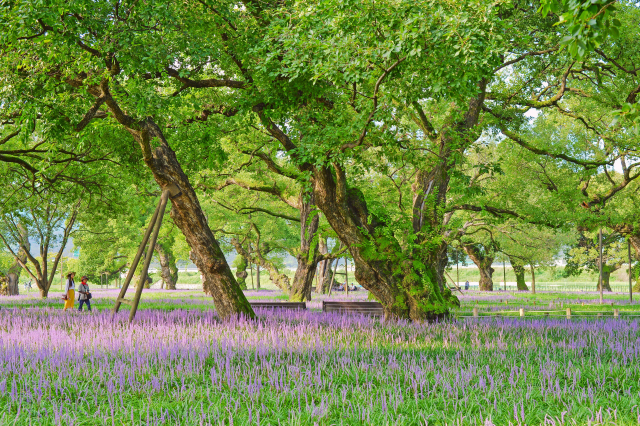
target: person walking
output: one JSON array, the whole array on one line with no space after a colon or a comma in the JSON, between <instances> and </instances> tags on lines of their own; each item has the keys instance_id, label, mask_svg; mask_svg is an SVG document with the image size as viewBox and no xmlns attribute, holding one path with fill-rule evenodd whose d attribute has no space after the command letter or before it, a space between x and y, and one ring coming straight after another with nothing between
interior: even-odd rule
<instances>
[{"instance_id":1,"label":"person walking","mask_svg":"<svg viewBox=\"0 0 640 426\"><path fill-rule=\"evenodd\" d=\"M470 281L466 280L465 284L464 288L465 286L465 290L469 290L469 282Z\"/></svg>"},{"instance_id":2,"label":"person walking","mask_svg":"<svg viewBox=\"0 0 640 426\"><path fill-rule=\"evenodd\" d=\"M81 283L78 289L79 295L79 306L78 311L83 311L83 304L86 304L89 312L91 312L90 296L90 291L87 283L88 279L86 276L82 276Z\"/></svg>"},{"instance_id":3,"label":"person walking","mask_svg":"<svg viewBox=\"0 0 640 426\"><path fill-rule=\"evenodd\" d=\"M66 282L64 300L65 300L64 307L64 311L70 308L73 309L75 300L75 281L74 283L75 272L71 272L67 274L67 278Z\"/></svg>"}]
</instances>

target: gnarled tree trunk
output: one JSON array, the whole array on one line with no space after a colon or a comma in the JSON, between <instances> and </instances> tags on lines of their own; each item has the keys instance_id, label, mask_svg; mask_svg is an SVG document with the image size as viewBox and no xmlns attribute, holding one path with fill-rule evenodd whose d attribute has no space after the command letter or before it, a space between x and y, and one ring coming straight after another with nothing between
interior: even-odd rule
<instances>
[{"instance_id":1,"label":"gnarled tree trunk","mask_svg":"<svg viewBox=\"0 0 640 426\"><path fill-rule=\"evenodd\" d=\"M480 274L479 291L493 291L493 286L492 275L494 270L491 266L495 257L488 254L477 245L475 244L465 244L462 246L469 257L478 268Z\"/></svg>"},{"instance_id":2,"label":"gnarled tree trunk","mask_svg":"<svg viewBox=\"0 0 640 426\"><path fill-rule=\"evenodd\" d=\"M206 218L193 188L159 126L150 117L138 121L125 113L110 92L108 80L103 80L100 85L88 88L89 93L98 99L102 99L115 119L129 131L141 147L144 162L151 171L158 185L164 190L169 190L172 208L170 214L173 221L182 232L191 249L190 256L198 268L203 278L203 290L212 296L218 315L223 319L234 317L243 314L249 317L255 317L253 310L241 289L237 283L220 247L209 227ZM157 147L152 148L152 140Z\"/></svg>"},{"instance_id":3,"label":"gnarled tree trunk","mask_svg":"<svg viewBox=\"0 0 640 426\"><path fill-rule=\"evenodd\" d=\"M446 244L444 243L426 253L414 253L426 265L423 271L417 271L411 258L404 253L396 240L386 238L382 230L387 225L369 213L364 197L359 190L347 187L346 177L342 168L335 163L332 170L327 167L317 168L314 172L314 188L317 204L341 240L349 249L354 261L356 280L374 295L383 305L386 318L410 318L416 320L434 319L446 315L452 302L450 290L443 288L443 272L446 265Z\"/></svg>"},{"instance_id":4,"label":"gnarled tree trunk","mask_svg":"<svg viewBox=\"0 0 640 426\"><path fill-rule=\"evenodd\" d=\"M171 290L175 290L178 276L178 269L176 265L176 260L170 247L158 241L155 246L155 250L158 256L161 269L161 276L165 288Z\"/></svg>"},{"instance_id":5,"label":"gnarled tree trunk","mask_svg":"<svg viewBox=\"0 0 640 426\"><path fill-rule=\"evenodd\" d=\"M413 197L412 222L414 236L413 245L405 250L395 238L389 237L388 224L370 213L362 192L349 186L344 168L337 162L322 166L307 164L300 166L303 170L311 172L316 203L341 241L349 250L355 266L355 278L365 288L384 306L385 318L407 318L420 321L441 318L447 315L451 307L460 303L444 284L444 270L447 264L447 245L443 238L447 219L445 213L450 174L461 148L477 139L479 133L475 129L485 96L486 82L483 78L478 85L478 95L470 99L465 112L456 111L449 122L437 134L417 101L413 104L417 112L416 122L433 142L436 153L424 162L429 165L429 169L418 170L412 186ZM287 149L293 149L294 143L273 124L267 128Z\"/></svg>"},{"instance_id":6,"label":"gnarled tree trunk","mask_svg":"<svg viewBox=\"0 0 640 426\"><path fill-rule=\"evenodd\" d=\"M289 300L299 302L311 300L311 289L318 262L319 247L319 243L315 237L318 229L319 221L319 216L313 206L313 196L307 201L304 200L303 193L300 197L300 247L297 254L297 267L289 295Z\"/></svg>"}]
</instances>

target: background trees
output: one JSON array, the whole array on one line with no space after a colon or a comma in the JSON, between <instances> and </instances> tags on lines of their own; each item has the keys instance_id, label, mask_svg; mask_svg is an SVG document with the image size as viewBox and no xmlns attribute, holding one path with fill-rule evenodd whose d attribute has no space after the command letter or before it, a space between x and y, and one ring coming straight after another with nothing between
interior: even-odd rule
<instances>
[{"instance_id":1,"label":"background trees","mask_svg":"<svg viewBox=\"0 0 640 426\"><path fill-rule=\"evenodd\" d=\"M307 299L318 264L325 284L331 255L324 241L334 236L354 261L356 279L384 305L387 316L423 320L445 315L457 302L446 287L447 246L458 240L483 269L482 288L491 289L491 260L499 250L533 268L550 257L535 250L534 240L548 237L572 229L593 229L604 224L633 239L638 227L632 218L608 207L637 180L638 141L624 115L623 105L635 102L638 93L636 32L637 9L622 6L615 13L620 22L617 40L586 31L586 48L563 39L554 24L570 5L546 8L547 17L539 13L539 5L518 1L507 4L486 1L339 3L329 0L293 3L227 2L157 2L141 5L135 2L52 3L36 9L27 2L15 2L1 11L0 64L3 92L0 162L37 191L44 185L57 188L66 181L89 190L107 179L92 173L89 163L111 162L146 184L151 180L172 195L171 219L156 248L167 287L174 285L173 253L179 228L222 318L253 313L225 259L218 239L240 254L238 278L244 277L242 258L265 269L293 301ZM107 231L134 240L144 218L144 211L120 211L128 223L110 222L109 214L83 219L88 234ZM113 240L108 250L86 250L92 268L116 271L126 264L127 243ZM292 281L281 271L279 260L285 252L297 258L298 269ZM81 244L100 246L98 239L86 236ZM611 17L608 10L595 20L603 24Z\"/></svg>"}]
</instances>

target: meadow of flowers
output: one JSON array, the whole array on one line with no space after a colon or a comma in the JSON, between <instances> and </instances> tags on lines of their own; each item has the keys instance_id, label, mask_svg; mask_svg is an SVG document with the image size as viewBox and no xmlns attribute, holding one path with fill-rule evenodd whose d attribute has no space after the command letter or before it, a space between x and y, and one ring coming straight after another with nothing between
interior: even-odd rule
<instances>
[{"instance_id":1,"label":"meadow of flowers","mask_svg":"<svg viewBox=\"0 0 640 426\"><path fill-rule=\"evenodd\" d=\"M276 313L262 310L257 321L220 322L212 310L197 309L187 304L184 309L139 311L135 323L128 325L124 311L112 321L109 312L65 313L51 307L0 309L0 424L67 425L421 425L555 425L638 424L640 420L640 327L637 321L607 319L587 321L504 318L454 321L436 324L411 324L351 315L325 314L313 311Z\"/></svg>"}]
</instances>

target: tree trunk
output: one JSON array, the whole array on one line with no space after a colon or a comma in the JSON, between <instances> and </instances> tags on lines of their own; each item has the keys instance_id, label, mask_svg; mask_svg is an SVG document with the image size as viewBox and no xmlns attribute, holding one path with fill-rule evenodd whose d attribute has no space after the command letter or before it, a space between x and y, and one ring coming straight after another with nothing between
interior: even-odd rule
<instances>
[{"instance_id":1,"label":"tree trunk","mask_svg":"<svg viewBox=\"0 0 640 426\"><path fill-rule=\"evenodd\" d=\"M297 254L297 267L289 295L289 300L295 302L311 301L311 289L318 262L319 243L315 237L319 223L319 216L313 205L313 196L306 202L304 198L304 194L300 194L300 247Z\"/></svg>"},{"instance_id":2,"label":"tree trunk","mask_svg":"<svg viewBox=\"0 0 640 426\"><path fill-rule=\"evenodd\" d=\"M603 291L612 292L611 286L610 285L610 281L611 273L619 268L609 266L609 265L604 264L602 270L602 277ZM600 285L598 282L596 290L599 291L600 289Z\"/></svg>"},{"instance_id":3,"label":"tree trunk","mask_svg":"<svg viewBox=\"0 0 640 426\"><path fill-rule=\"evenodd\" d=\"M612 292L612 290L610 284L610 279L611 273L606 266L603 270L602 277L603 291Z\"/></svg>"},{"instance_id":4,"label":"tree trunk","mask_svg":"<svg viewBox=\"0 0 640 426\"><path fill-rule=\"evenodd\" d=\"M256 289L261 289L260 278L260 265L256 264Z\"/></svg>"},{"instance_id":5,"label":"tree trunk","mask_svg":"<svg viewBox=\"0 0 640 426\"><path fill-rule=\"evenodd\" d=\"M220 247L209 227L206 218L193 188L159 126L149 117L138 121L125 113L110 92L108 81L103 80L100 85L88 88L89 93L98 98L102 98L115 119L129 131L141 147L144 161L153 174L155 180L163 190L170 190L172 207L170 215L176 225L182 232L191 250L190 256L198 268L203 278L203 290L212 296L218 316L223 319L235 317L241 314L254 318L255 314L244 294L237 283Z\"/></svg>"},{"instance_id":6,"label":"tree trunk","mask_svg":"<svg viewBox=\"0 0 640 426\"><path fill-rule=\"evenodd\" d=\"M479 291L493 291L493 286L492 275L494 270L491 266L495 257L489 255L478 246L480 245L472 244L463 244L463 248L469 257L478 268L480 274Z\"/></svg>"},{"instance_id":7,"label":"tree trunk","mask_svg":"<svg viewBox=\"0 0 640 426\"><path fill-rule=\"evenodd\" d=\"M515 263L512 262L512 266L516 277L517 286L517 290L520 291L529 291L529 289L525 281L525 271L524 266L519 264Z\"/></svg>"},{"instance_id":8,"label":"tree trunk","mask_svg":"<svg viewBox=\"0 0 640 426\"><path fill-rule=\"evenodd\" d=\"M437 134L418 102L411 103L417 113L416 121L423 131L433 142L436 152L425 159L423 164L430 166L430 170L420 170L416 173L412 187L413 198L412 211L413 244L404 248L391 232L391 226L375 215L370 213L362 192L356 188L349 188L345 171L338 161L322 166L306 163L300 167L311 174L316 203L341 241L349 250L355 266L355 279L366 289L370 291L383 306L386 318L405 318L420 321L442 318L448 315L451 308L460 303L444 283L444 270L447 264L447 245L443 236L448 235L447 194L450 178L450 172L455 165L460 152L478 138L481 133L475 128L484 101L486 82L483 78L478 84L478 94L471 98L465 111L457 110ZM274 137L278 138L286 149L293 149L294 143L273 124L268 129Z\"/></svg>"},{"instance_id":9,"label":"tree trunk","mask_svg":"<svg viewBox=\"0 0 640 426\"><path fill-rule=\"evenodd\" d=\"M7 275L8 282L7 288L8 296L19 295L19 280L22 269L21 263L26 264L28 259L27 252L31 248L28 235L27 229L19 223L17 226L21 241L20 248L17 254L18 259L15 259L13 264L9 269Z\"/></svg>"},{"instance_id":10,"label":"tree trunk","mask_svg":"<svg viewBox=\"0 0 640 426\"><path fill-rule=\"evenodd\" d=\"M262 254L256 246L255 256L250 253L241 245L239 240L235 237L232 237L231 243L239 254L245 257L256 264L257 274L257 288L260 289L260 267L267 269L270 278L273 283L284 292L288 293L291 287L289 277L285 274L281 273L275 264L267 260Z\"/></svg>"},{"instance_id":11,"label":"tree trunk","mask_svg":"<svg viewBox=\"0 0 640 426\"><path fill-rule=\"evenodd\" d=\"M236 267L236 276L238 284L243 290L247 289L246 279L249 275L246 271L248 264L247 260L243 255L238 254L234 262Z\"/></svg>"},{"instance_id":12,"label":"tree trunk","mask_svg":"<svg viewBox=\"0 0 640 426\"><path fill-rule=\"evenodd\" d=\"M155 246L155 250L157 254L161 268L161 278L166 289L175 290L178 276L178 269L176 265L176 260L170 247L158 241Z\"/></svg>"},{"instance_id":13,"label":"tree trunk","mask_svg":"<svg viewBox=\"0 0 640 426\"><path fill-rule=\"evenodd\" d=\"M430 247L428 252L404 253L397 240L386 237L383 231L386 225L373 215L370 215L362 193L358 189L348 188L344 171L339 165L333 164L334 173L327 167L315 169L313 180L317 204L340 239L349 249L355 265L355 279L382 303L386 318L408 318L419 321L440 318L448 314L448 309L458 300L451 296L450 290L443 288L443 272L446 265L446 242L431 249L431 245L416 244L416 247ZM413 255L425 265L421 270L416 270Z\"/></svg>"},{"instance_id":14,"label":"tree trunk","mask_svg":"<svg viewBox=\"0 0 640 426\"><path fill-rule=\"evenodd\" d=\"M531 286L531 290L532 294L534 294L536 293L535 280L535 268L533 264L530 265L532 278Z\"/></svg>"},{"instance_id":15,"label":"tree trunk","mask_svg":"<svg viewBox=\"0 0 640 426\"><path fill-rule=\"evenodd\" d=\"M325 260L321 260L317 266L318 280L318 286L316 292L320 294L327 294L329 290L330 280L330 273L331 269L332 259ZM328 254L328 250L326 237L320 236L319 241L319 252L322 256Z\"/></svg>"}]
</instances>

